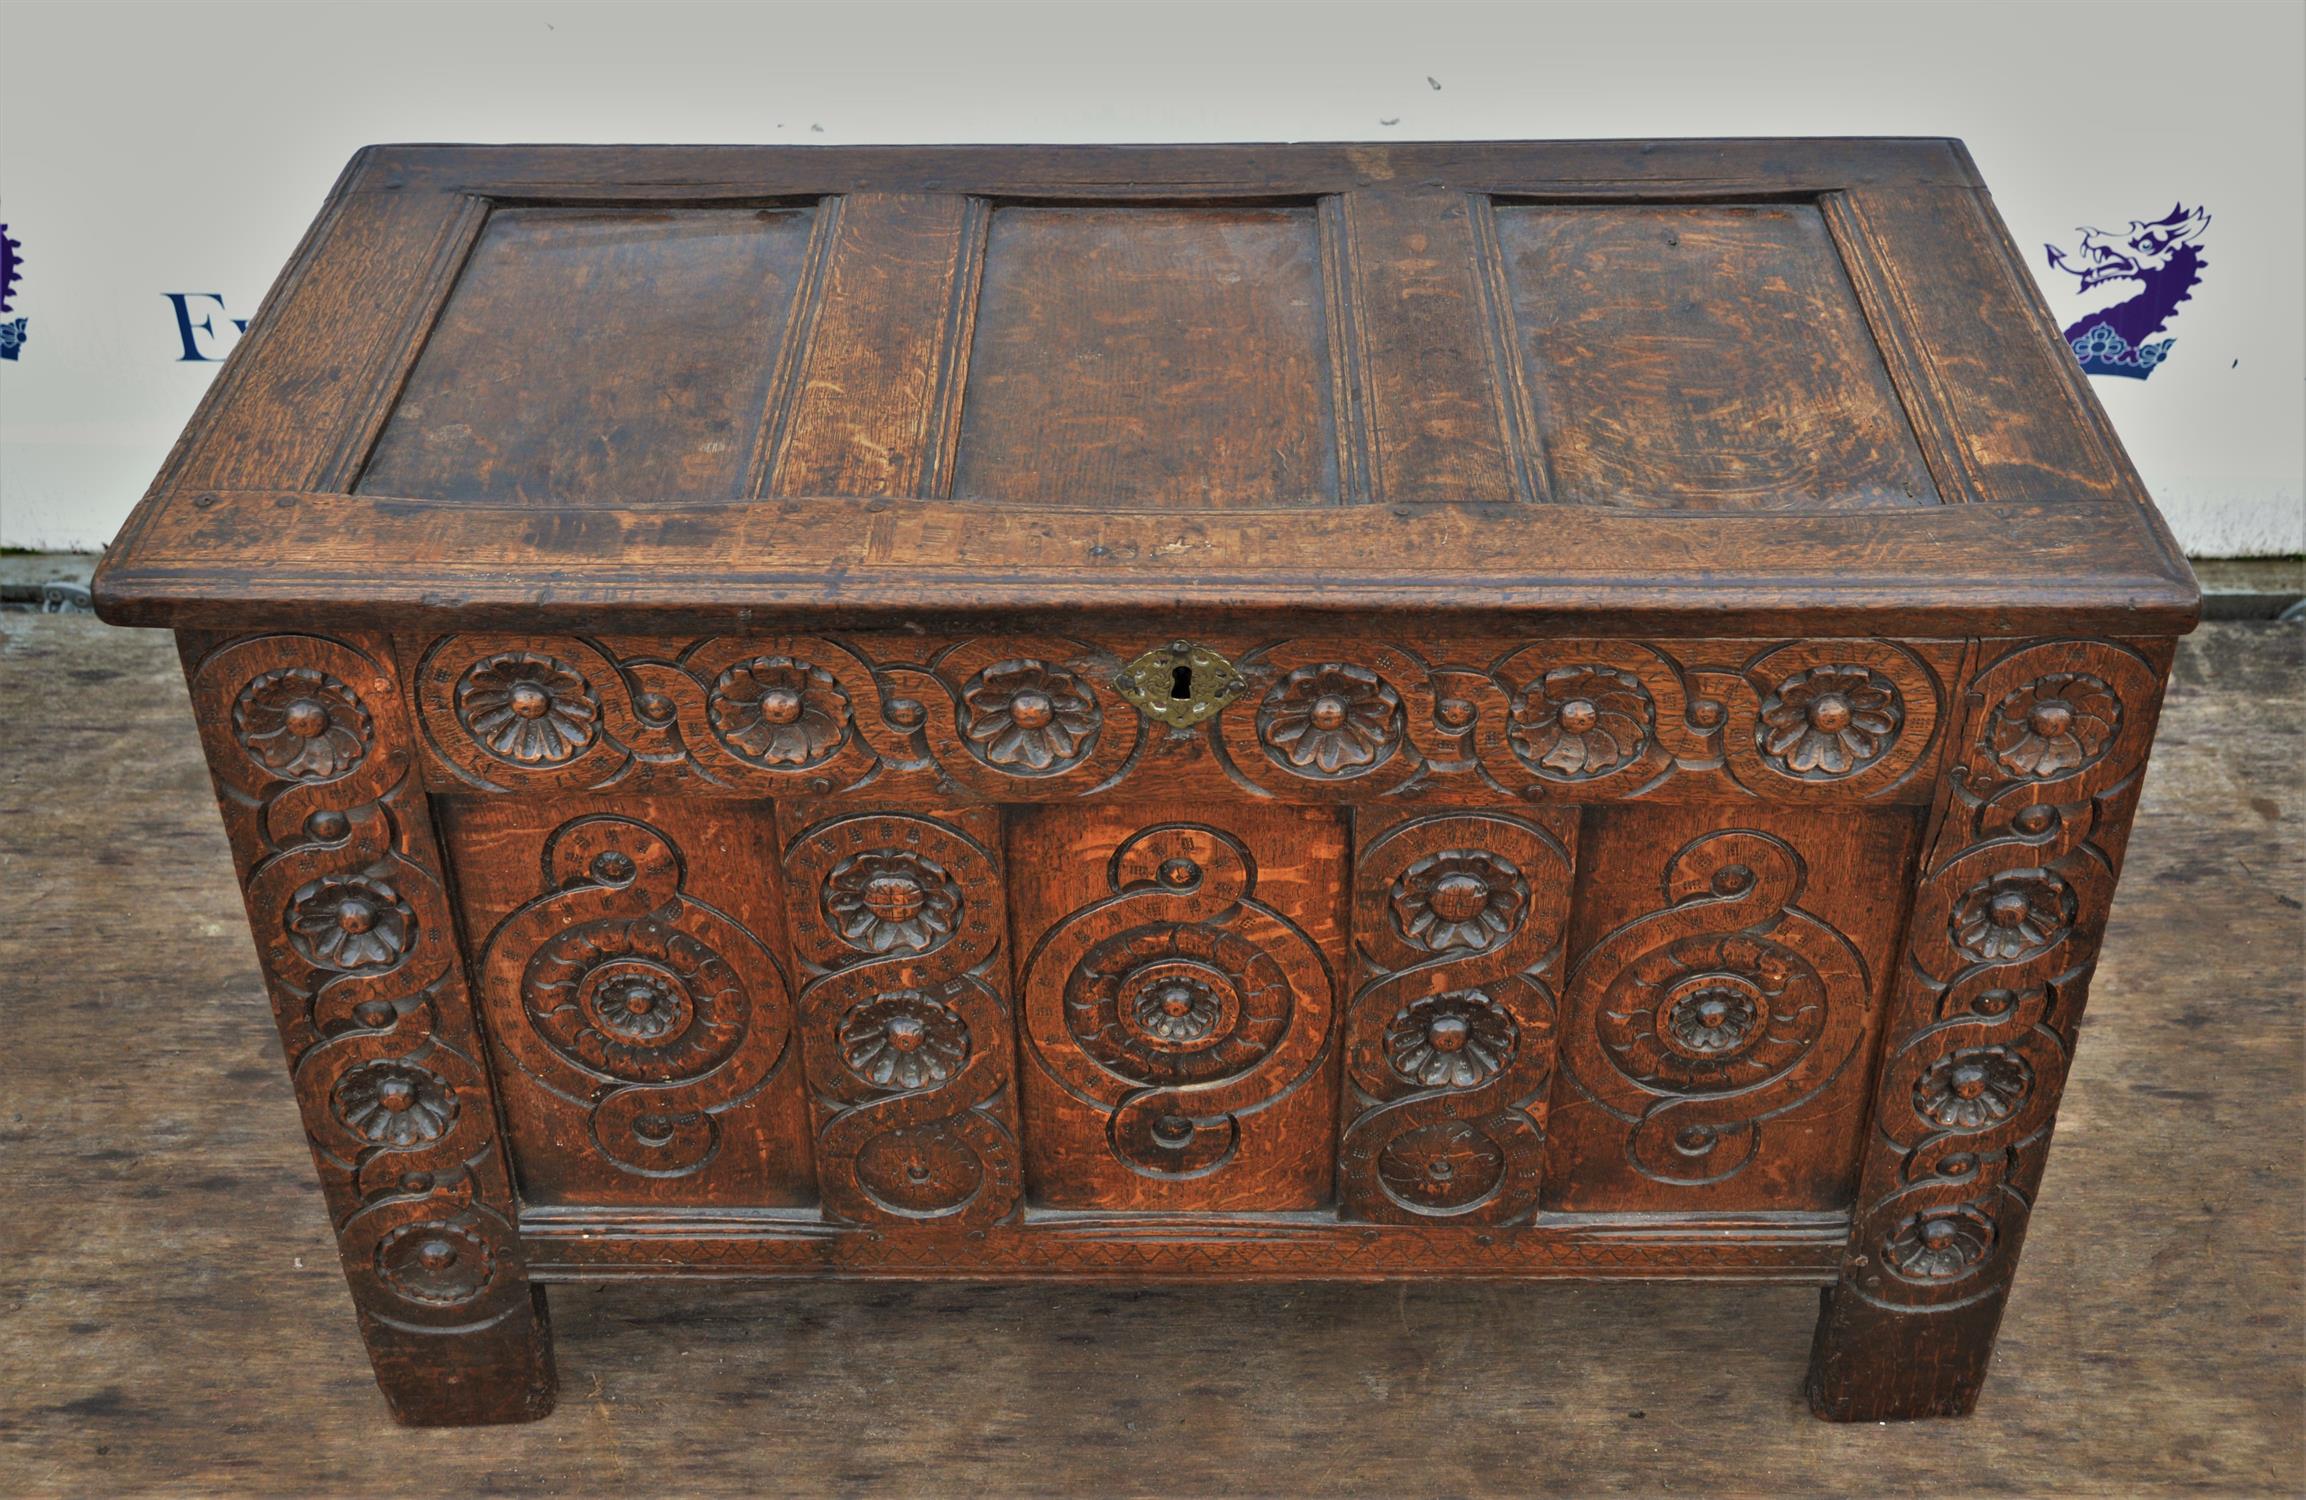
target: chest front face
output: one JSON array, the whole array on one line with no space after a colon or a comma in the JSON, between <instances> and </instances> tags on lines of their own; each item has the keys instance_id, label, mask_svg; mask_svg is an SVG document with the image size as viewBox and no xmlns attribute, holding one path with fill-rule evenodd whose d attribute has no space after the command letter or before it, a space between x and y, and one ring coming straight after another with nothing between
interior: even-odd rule
<instances>
[{"instance_id":1,"label":"chest front face","mask_svg":"<svg viewBox=\"0 0 2306 1500\"><path fill-rule=\"evenodd\" d=\"M421 1329L498 1315L527 1280L649 1271L1160 1275L1683 1274L1853 1282L1866 1307L1912 1312L1997 1301L2022 1232L2190 586L1958 154L1938 142L1758 145L839 152L396 150L358 162L99 581L113 617L176 625L279 1016L362 1305Z\"/></svg>"}]
</instances>

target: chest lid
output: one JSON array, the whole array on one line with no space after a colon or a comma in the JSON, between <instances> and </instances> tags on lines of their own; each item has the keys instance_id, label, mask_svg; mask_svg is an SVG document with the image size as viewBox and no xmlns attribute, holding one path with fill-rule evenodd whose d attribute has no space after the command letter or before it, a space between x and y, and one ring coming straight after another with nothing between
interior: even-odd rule
<instances>
[{"instance_id":1,"label":"chest lid","mask_svg":"<svg viewBox=\"0 0 2306 1500\"><path fill-rule=\"evenodd\" d=\"M121 623L242 624L423 617L567 627L884 624L1134 615L1399 617L1523 629L2024 631L2185 629L2197 608L2192 582L1955 141L1814 141L1028 148L377 147L356 157L97 577L99 610Z\"/></svg>"}]
</instances>

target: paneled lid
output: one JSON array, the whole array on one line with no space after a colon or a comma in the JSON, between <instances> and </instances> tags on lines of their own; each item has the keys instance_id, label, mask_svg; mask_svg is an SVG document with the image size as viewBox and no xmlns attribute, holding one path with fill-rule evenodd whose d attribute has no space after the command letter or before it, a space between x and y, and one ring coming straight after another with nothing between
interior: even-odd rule
<instances>
[{"instance_id":1,"label":"paneled lid","mask_svg":"<svg viewBox=\"0 0 2306 1500\"><path fill-rule=\"evenodd\" d=\"M1816 141L1040 148L381 147L357 156L96 578L99 611L121 623L482 622L572 628L918 624L1111 616L1369 617L1536 631L2176 631L2195 618L2193 583L1955 141Z\"/></svg>"}]
</instances>

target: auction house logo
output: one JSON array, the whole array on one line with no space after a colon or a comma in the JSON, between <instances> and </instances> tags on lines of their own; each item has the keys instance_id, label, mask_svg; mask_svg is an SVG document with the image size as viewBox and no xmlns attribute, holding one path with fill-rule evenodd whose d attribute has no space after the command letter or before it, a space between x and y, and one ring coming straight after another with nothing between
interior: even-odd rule
<instances>
[{"instance_id":1,"label":"auction house logo","mask_svg":"<svg viewBox=\"0 0 2306 1500\"><path fill-rule=\"evenodd\" d=\"M2167 358L2175 339L2155 340L2199 281L2205 263L2198 239L2211 217L2201 206L2188 212L2181 204L2156 221L2131 221L2126 233L2081 227L2082 238L2072 260L2054 244L2045 246L2050 266L2078 278L2077 293L2089 294L2099 287L2135 283L2137 288L2130 296L2086 314L2065 329L2066 340L2087 373L2145 380Z\"/></svg>"},{"instance_id":2,"label":"auction house logo","mask_svg":"<svg viewBox=\"0 0 2306 1500\"><path fill-rule=\"evenodd\" d=\"M22 259L20 242L11 235L6 224L0 222L0 360L16 362L28 337L28 319L20 316L11 318L21 273Z\"/></svg>"}]
</instances>

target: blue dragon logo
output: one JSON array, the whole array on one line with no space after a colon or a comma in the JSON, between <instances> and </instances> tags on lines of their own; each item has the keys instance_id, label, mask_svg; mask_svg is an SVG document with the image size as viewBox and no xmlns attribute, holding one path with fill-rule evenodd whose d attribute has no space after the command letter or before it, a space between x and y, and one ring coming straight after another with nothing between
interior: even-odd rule
<instances>
[{"instance_id":1,"label":"blue dragon logo","mask_svg":"<svg viewBox=\"0 0 2306 1500\"><path fill-rule=\"evenodd\" d=\"M2066 339L2086 373L2145 379L2167 358L2175 339L2156 339L2198 282L2205 263L2198 239L2211 220L2204 207L2188 210L2178 203L2169 215L2151 222L2132 220L2126 233L2086 227L2077 230L2083 237L2072 258L2054 244L2045 246L2050 266L2078 279L2077 292L2086 293L2109 282L2134 281L2140 289L2128 299L2086 315L2064 330Z\"/></svg>"}]
</instances>

